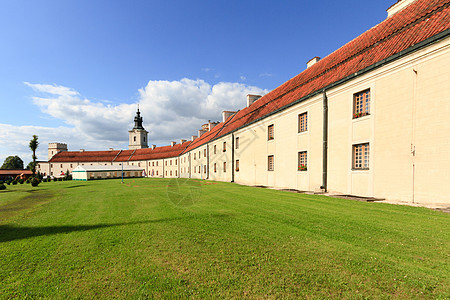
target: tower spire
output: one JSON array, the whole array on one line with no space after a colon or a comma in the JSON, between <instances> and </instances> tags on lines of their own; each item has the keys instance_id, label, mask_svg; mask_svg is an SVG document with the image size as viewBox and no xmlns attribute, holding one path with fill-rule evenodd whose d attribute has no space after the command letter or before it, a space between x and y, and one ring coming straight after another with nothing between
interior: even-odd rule
<instances>
[{"instance_id":1,"label":"tower spire","mask_svg":"<svg viewBox=\"0 0 450 300\"><path fill-rule=\"evenodd\" d=\"M139 103L138 106L135 118L134 119L135 125L133 129L140 129L144 130L142 123L143 123L143 119L140 115L139 107Z\"/></svg>"}]
</instances>

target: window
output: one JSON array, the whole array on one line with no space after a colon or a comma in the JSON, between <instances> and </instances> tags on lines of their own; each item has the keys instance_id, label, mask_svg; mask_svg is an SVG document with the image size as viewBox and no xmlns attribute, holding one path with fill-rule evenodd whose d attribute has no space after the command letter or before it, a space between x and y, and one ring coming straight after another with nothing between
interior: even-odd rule
<instances>
[{"instance_id":1,"label":"window","mask_svg":"<svg viewBox=\"0 0 450 300\"><path fill-rule=\"evenodd\" d=\"M353 164L352 168L356 170L361 169L369 169L369 143L363 143L365 144L361 144L353 145Z\"/></svg>"},{"instance_id":2,"label":"window","mask_svg":"<svg viewBox=\"0 0 450 300\"><path fill-rule=\"evenodd\" d=\"M136 142L136 136L134 136L134 142Z\"/></svg>"},{"instance_id":3,"label":"window","mask_svg":"<svg viewBox=\"0 0 450 300\"><path fill-rule=\"evenodd\" d=\"M199 151L199 155L198 156L200 160L201 157L201 151Z\"/></svg>"},{"instance_id":4,"label":"window","mask_svg":"<svg viewBox=\"0 0 450 300\"><path fill-rule=\"evenodd\" d=\"M199 166L198 169L199 175L201 172L201 166Z\"/></svg>"},{"instance_id":5,"label":"window","mask_svg":"<svg viewBox=\"0 0 450 300\"><path fill-rule=\"evenodd\" d=\"M155 162L152 162L152 166L155 166Z\"/></svg>"},{"instance_id":6,"label":"window","mask_svg":"<svg viewBox=\"0 0 450 300\"><path fill-rule=\"evenodd\" d=\"M367 90L354 94L353 107L353 119L354 119L371 114L370 113L370 89L367 89Z\"/></svg>"},{"instance_id":7,"label":"window","mask_svg":"<svg viewBox=\"0 0 450 300\"><path fill-rule=\"evenodd\" d=\"M170 176L172 176L172 171L170 171Z\"/></svg>"},{"instance_id":8,"label":"window","mask_svg":"<svg viewBox=\"0 0 450 300\"><path fill-rule=\"evenodd\" d=\"M268 128L268 140L273 140L274 138L274 125L272 124L273 125L269 125Z\"/></svg>"},{"instance_id":9,"label":"window","mask_svg":"<svg viewBox=\"0 0 450 300\"><path fill-rule=\"evenodd\" d=\"M158 171L157 169L156 174L158 177Z\"/></svg>"},{"instance_id":10,"label":"window","mask_svg":"<svg viewBox=\"0 0 450 300\"><path fill-rule=\"evenodd\" d=\"M205 175L207 170L206 166L207 165L203 166L204 170Z\"/></svg>"},{"instance_id":11,"label":"window","mask_svg":"<svg viewBox=\"0 0 450 300\"><path fill-rule=\"evenodd\" d=\"M306 171L307 169L307 151L303 151L298 153L298 171Z\"/></svg>"},{"instance_id":12,"label":"window","mask_svg":"<svg viewBox=\"0 0 450 300\"><path fill-rule=\"evenodd\" d=\"M167 166L167 161L165 161L165 165Z\"/></svg>"},{"instance_id":13,"label":"window","mask_svg":"<svg viewBox=\"0 0 450 300\"><path fill-rule=\"evenodd\" d=\"M60 164L60 168L63 168L63 164Z\"/></svg>"},{"instance_id":14,"label":"window","mask_svg":"<svg viewBox=\"0 0 450 300\"><path fill-rule=\"evenodd\" d=\"M146 140L145 135L143 138L144 143Z\"/></svg>"},{"instance_id":15,"label":"window","mask_svg":"<svg viewBox=\"0 0 450 300\"><path fill-rule=\"evenodd\" d=\"M303 132L307 131L307 120L308 116L306 111L305 113L299 114L298 118L298 122L299 126L298 132Z\"/></svg>"},{"instance_id":16,"label":"window","mask_svg":"<svg viewBox=\"0 0 450 300\"><path fill-rule=\"evenodd\" d=\"M217 165L218 164L214 163L214 173L218 172L217 171Z\"/></svg>"},{"instance_id":17,"label":"window","mask_svg":"<svg viewBox=\"0 0 450 300\"><path fill-rule=\"evenodd\" d=\"M216 154L216 145L214 145L214 154Z\"/></svg>"},{"instance_id":18,"label":"window","mask_svg":"<svg viewBox=\"0 0 450 300\"><path fill-rule=\"evenodd\" d=\"M223 165L223 172L226 172L226 162L224 162Z\"/></svg>"},{"instance_id":19,"label":"window","mask_svg":"<svg viewBox=\"0 0 450 300\"><path fill-rule=\"evenodd\" d=\"M175 165L177 165L177 160L175 160Z\"/></svg>"},{"instance_id":20,"label":"window","mask_svg":"<svg viewBox=\"0 0 450 300\"><path fill-rule=\"evenodd\" d=\"M172 165L172 160L170 160L170 165Z\"/></svg>"},{"instance_id":21,"label":"window","mask_svg":"<svg viewBox=\"0 0 450 300\"><path fill-rule=\"evenodd\" d=\"M273 171L274 169L274 157L275 156L271 155L269 156L268 157L268 171Z\"/></svg>"},{"instance_id":22,"label":"window","mask_svg":"<svg viewBox=\"0 0 450 300\"><path fill-rule=\"evenodd\" d=\"M207 152L205 148L204 150L204 157L208 156L207 155Z\"/></svg>"},{"instance_id":23,"label":"window","mask_svg":"<svg viewBox=\"0 0 450 300\"><path fill-rule=\"evenodd\" d=\"M177 176L177 170L175 170L175 176Z\"/></svg>"},{"instance_id":24,"label":"window","mask_svg":"<svg viewBox=\"0 0 450 300\"><path fill-rule=\"evenodd\" d=\"M226 152L226 142L223 142L223 152Z\"/></svg>"},{"instance_id":25,"label":"window","mask_svg":"<svg viewBox=\"0 0 450 300\"><path fill-rule=\"evenodd\" d=\"M239 137L236 137L235 142L235 148L238 149L239 149Z\"/></svg>"},{"instance_id":26,"label":"window","mask_svg":"<svg viewBox=\"0 0 450 300\"><path fill-rule=\"evenodd\" d=\"M156 162L156 166L158 166L158 162Z\"/></svg>"},{"instance_id":27,"label":"window","mask_svg":"<svg viewBox=\"0 0 450 300\"><path fill-rule=\"evenodd\" d=\"M194 160L196 160L196 153L194 153Z\"/></svg>"},{"instance_id":28,"label":"window","mask_svg":"<svg viewBox=\"0 0 450 300\"><path fill-rule=\"evenodd\" d=\"M70 164L70 168L73 168L73 164ZM39 164L38 167L39 169Z\"/></svg>"},{"instance_id":29,"label":"window","mask_svg":"<svg viewBox=\"0 0 450 300\"><path fill-rule=\"evenodd\" d=\"M236 172L240 171L239 170L239 160L236 160L236 165L235 163L236 167Z\"/></svg>"}]
</instances>

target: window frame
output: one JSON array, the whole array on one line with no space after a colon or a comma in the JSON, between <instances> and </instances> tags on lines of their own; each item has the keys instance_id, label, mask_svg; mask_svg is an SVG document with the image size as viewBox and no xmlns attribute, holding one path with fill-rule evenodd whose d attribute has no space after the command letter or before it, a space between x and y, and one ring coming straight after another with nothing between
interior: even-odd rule
<instances>
[{"instance_id":1,"label":"window frame","mask_svg":"<svg viewBox=\"0 0 450 300\"><path fill-rule=\"evenodd\" d=\"M239 149L239 137L236 137L235 140L235 149Z\"/></svg>"},{"instance_id":2,"label":"window frame","mask_svg":"<svg viewBox=\"0 0 450 300\"><path fill-rule=\"evenodd\" d=\"M372 89L368 88L366 89L361 91L353 94L353 119L357 119L365 116L370 115L371 94L371 90Z\"/></svg>"},{"instance_id":3,"label":"window frame","mask_svg":"<svg viewBox=\"0 0 450 300\"><path fill-rule=\"evenodd\" d=\"M307 157L307 151L299 151L298 154L298 171L306 171L308 170Z\"/></svg>"},{"instance_id":4,"label":"window frame","mask_svg":"<svg viewBox=\"0 0 450 300\"><path fill-rule=\"evenodd\" d=\"M298 115L298 133L307 132L308 130L308 112L304 112Z\"/></svg>"},{"instance_id":5,"label":"window frame","mask_svg":"<svg viewBox=\"0 0 450 300\"><path fill-rule=\"evenodd\" d=\"M369 170L370 168L370 144L371 143L368 142L364 143L352 144L352 170L356 171L363 170Z\"/></svg>"},{"instance_id":6,"label":"window frame","mask_svg":"<svg viewBox=\"0 0 450 300\"><path fill-rule=\"evenodd\" d=\"M274 124L272 124L268 126L267 129L267 137L268 141L273 140L274 140Z\"/></svg>"},{"instance_id":7,"label":"window frame","mask_svg":"<svg viewBox=\"0 0 450 300\"><path fill-rule=\"evenodd\" d=\"M274 171L274 155L268 155L268 159L267 163L268 161L267 170L270 171Z\"/></svg>"},{"instance_id":8,"label":"window frame","mask_svg":"<svg viewBox=\"0 0 450 300\"><path fill-rule=\"evenodd\" d=\"M224 141L223 144L223 152L226 152L226 141Z\"/></svg>"},{"instance_id":9,"label":"window frame","mask_svg":"<svg viewBox=\"0 0 450 300\"><path fill-rule=\"evenodd\" d=\"M235 171L238 172L239 172L239 160L240 159L236 160L235 165Z\"/></svg>"}]
</instances>

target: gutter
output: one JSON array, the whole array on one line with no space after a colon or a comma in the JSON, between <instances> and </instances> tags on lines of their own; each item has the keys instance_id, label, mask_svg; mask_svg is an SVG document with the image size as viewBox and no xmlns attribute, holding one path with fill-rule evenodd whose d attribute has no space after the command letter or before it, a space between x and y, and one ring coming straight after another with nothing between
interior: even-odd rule
<instances>
[{"instance_id":1,"label":"gutter","mask_svg":"<svg viewBox=\"0 0 450 300\"><path fill-rule=\"evenodd\" d=\"M234 161L234 147L235 149L234 144L235 142L234 133L231 133L232 139L231 148L232 146L231 153L232 158L231 161L232 161L231 166L232 169L231 172L232 175L231 182L234 182L235 171L234 166L235 162Z\"/></svg>"},{"instance_id":2,"label":"gutter","mask_svg":"<svg viewBox=\"0 0 450 300\"><path fill-rule=\"evenodd\" d=\"M322 185L320 188L325 192L327 192L327 176L328 146L328 100L325 89L324 91L323 89L323 140L322 159L323 157L322 166Z\"/></svg>"}]
</instances>

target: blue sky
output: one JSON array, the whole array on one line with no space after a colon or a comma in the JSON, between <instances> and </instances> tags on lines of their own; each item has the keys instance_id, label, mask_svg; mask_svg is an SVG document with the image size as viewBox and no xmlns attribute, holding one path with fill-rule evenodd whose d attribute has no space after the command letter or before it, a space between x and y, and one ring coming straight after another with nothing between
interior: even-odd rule
<instances>
[{"instance_id":1,"label":"blue sky","mask_svg":"<svg viewBox=\"0 0 450 300\"><path fill-rule=\"evenodd\" d=\"M245 94L250 92L264 94L280 85L305 69L307 61L315 56L324 57L386 18L386 10L396 0L370 1L345 0L301 1L212 1L168 1L42 0L2 0L0 4L0 103L0 164L7 155L19 155L26 163L31 159L26 146L33 134L38 134L41 144L38 154L39 159L46 159L47 142L67 142L69 150L88 149L126 148L136 106L140 103L145 127L149 132L150 143L161 145L177 139L193 135L207 119L220 120L221 111L242 108L245 104Z\"/></svg>"}]
</instances>

